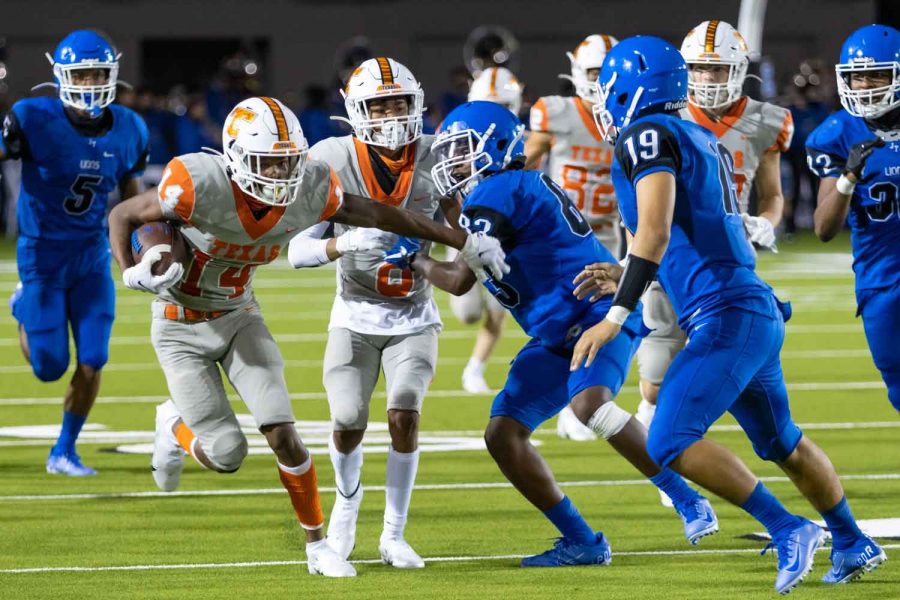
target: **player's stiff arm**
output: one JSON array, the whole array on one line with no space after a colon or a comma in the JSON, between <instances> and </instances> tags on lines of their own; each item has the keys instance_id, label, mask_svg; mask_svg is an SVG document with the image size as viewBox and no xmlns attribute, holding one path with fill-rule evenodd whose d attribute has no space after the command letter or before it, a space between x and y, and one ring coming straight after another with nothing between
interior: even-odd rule
<instances>
[{"instance_id":1,"label":"player's stiff arm","mask_svg":"<svg viewBox=\"0 0 900 600\"><path fill-rule=\"evenodd\" d=\"M779 465L829 525L836 549L832 556L834 567L824 581L837 582L870 570L886 558L881 549L858 529L833 466L823 452L801 433L791 418L779 356L789 307L780 303L754 272L755 258L745 234L737 203L730 156L707 129L680 119L676 111L686 103L687 67L672 45L656 37L641 36L622 41L608 56L598 82L602 103L597 117L600 131L617 141L613 177L625 226L634 236L626 267L593 264L584 273L599 284L618 283L613 306L603 321L583 334L574 352L573 366L595 353L618 334L647 286L658 277L691 341L671 364L662 382L657 410L647 441L648 452L658 464L671 468L747 511L767 528L778 551L777 592L788 593L810 572L816 550L824 541L823 531L811 521L790 513L733 453L703 437L710 426L728 410L750 438L756 454Z\"/></svg>"},{"instance_id":2,"label":"player's stiff arm","mask_svg":"<svg viewBox=\"0 0 900 600\"><path fill-rule=\"evenodd\" d=\"M888 398L895 409L900 411L900 354L897 340L900 335L900 32L887 26L872 25L856 30L845 42L837 68L839 92L843 109L834 113L807 138L808 165L821 180L814 217L816 234L824 241L829 241L848 223L850 228L857 301L871 353L888 389Z\"/></svg>"},{"instance_id":3,"label":"player's stiff arm","mask_svg":"<svg viewBox=\"0 0 900 600\"><path fill-rule=\"evenodd\" d=\"M109 246L105 235L107 198L118 186L122 199L138 194L148 151L148 131L138 114L114 102L119 55L108 40L94 31L74 31L60 42L51 59L58 97L36 97L18 101L4 119L0 159L15 158L22 160L21 186L17 207L18 222L17 261L20 283L9 303L18 322L21 348L36 377L45 383L59 380L69 368L69 326L73 333L77 364L65 394L63 418L59 437L46 462L46 472L70 475L93 475L97 471L82 464L74 446L98 393L101 371L108 359L110 335L115 311L115 291L109 268Z\"/></svg>"},{"instance_id":4,"label":"player's stiff arm","mask_svg":"<svg viewBox=\"0 0 900 600\"><path fill-rule=\"evenodd\" d=\"M532 339L517 354L504 387L494 400L485 438L490 453L506 477L560 532L563 538L550 550L522 561L524 567L556 567L581 564L608 564L612 555L605 537L592 529L557 485L554 476L530 440L533 431L572 402L575 416L596 435L604 439L656 485L674 497L687 539L692 543L718 530L718 522L708 502L672 471L659 468L648 456L645 446L646 430L613 400L626 378L628 366L643 332L638 315L631 318L621 333L586 370L571 373L569 361L578 333L603 319L612 297L608 295L595 302L573 298L574 281L587 256L612 261L612 255L595 238L588 223L561 188L540 172L521 170L522 124L505 109L489 102L474 102L455 109L446 117L434 146L438 161L433 170L436 183L444 194L460 193L464 197L462 226L489 234L509 250L510 274L501 281L488 272L483 285L504 305ZM475 276L462 261L438 262L421 253L409 258L413 269L452 294L466 293L475 283Z\"/></svg>"},{"instance_id":5,"label":"player's stiff arm","mask_svg":"<svg viewBox=\"0 0 900 600\"><path fill-rule=\"evenodd\" d=\"M251 287L256 267L273 261L295 232L326 219L396 231L462 247L476 269L484 262L501 271L506 266L498 244L437 225L430 219L344 193L333 171L325 164L307 160L308 147L296 116L276 99L261 97L244 100L233 109L223 127L224 156L202 153L183 155L168 164L159 188L118 205L110 214L109 228L112 251L128 288L155 293L151 338L173 398L158 407L152 468L157 486L169 492L178 486L186 451L202 466L224 473L237 471L247 453L247 443L231 408L219 370L220 365L247 406L276 456L278 471L307 537L308 571L336 577L355 576L355 569L324 542L324 521L313 463L293 424L294 418L284 377L282 357L263 320ZM174 262L163 274L154 275L152 268L166 248L150 249L136 265L131 252L131 234L140 224L168 219L178 226L191 254L187 266Z\"/></svg>"}]
</instances>

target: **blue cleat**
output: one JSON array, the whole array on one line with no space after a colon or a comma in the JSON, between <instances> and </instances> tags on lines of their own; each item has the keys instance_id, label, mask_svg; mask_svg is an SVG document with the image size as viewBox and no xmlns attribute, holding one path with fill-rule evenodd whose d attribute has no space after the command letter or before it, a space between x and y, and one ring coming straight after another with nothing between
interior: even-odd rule
<instances>
[{"instance_id":1,"label":"blue cleat","mask_svg":"<svg viewBox=\"0 0 900 600\"><path fill-rule=\"evenodd\" d=\"M98 474L95 469L83 465L78 454L73 451L65 454L55 454L51 453L48 457L46 464L46 471L50 474L61 474L71 476L92 476Z\"/></svg>"},{"instance_id":2,"label":"blue cleat","mask_svg":"<svg viewBox=\"0 0 900 600\"><path fill-rule=\"evenodd\" d=\"M677 505L675 509L684 522L684 529L686 538L692 545L696 545L702 538L717 533L719 529L717 517L708 499L699 495L695 501L688 503Z\"/></svg>"},{"instance_id":3,"label":"blue cleat","mask_svg":"<svg viewBox=\"0 0 900 600\"><path fill-rule=\"evenodd\" d=\"M887 556L881 547L872 539L865 536L861 541L849 550L842 551L832 550L831 555L832 569L821 580L826 583L835 584L847 583L875 569L882 563L887 560Z\"/></svg>"},{"instance_id":4,"label":"blue cleat","mask_svg":"<svg viewBox=\"0 0 900 600\"><path fill-rule=\"evenodd\" d=\"M816 550L824 544L824 532L822 528L808 520L801 518L798 526L786 533L772 540L761 553L765 554L771 548L777 549L778 563L778 572L775 584L775 590L781 594L788 594L801 582L812 569Z\"/></svg>"},{"instance_id":5,"label":"blue cleat","mask_svg":"<svg viewBox=\"0 0 900 600\"><path fill-rule=\"evenodd\" d=\"M581 544L566 538L558 538L553 547L544 553L524 558L521 563L521 567L556 567L586 565L610 565L612 558L611 548L601 532L597 532L596 542L592 544Z\"/></svg>"}]
</instances>

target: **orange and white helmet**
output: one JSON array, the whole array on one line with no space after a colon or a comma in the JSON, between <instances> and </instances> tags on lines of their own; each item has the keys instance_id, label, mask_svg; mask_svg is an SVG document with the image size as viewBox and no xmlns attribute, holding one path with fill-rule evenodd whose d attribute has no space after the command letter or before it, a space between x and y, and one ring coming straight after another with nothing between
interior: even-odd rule
<instances>
[{"instance_id":1,"label":"orange and white helmet","mask_svg":"<svg viewBox=\"0 0 900 600\"><path fill-rule=\"evenodd\" d=\"M273 206L285 206L296 200L305 170L308 143L303 134L299 121L293 112L276 99L265 97L252 97L237 104L228 115L223 126L223 151L226 168L229 175L242 191L262 203ZM283 175L275 176L263 174L280 158Z\"/></svg>"},{"instance_id":2,"label":"orange and white helmet","mask_svg":"<svg viewBox=\"0 0 900 600\"><path fill-rule=\"evenodd\" d=\"M590 80L586 73L592 69L600 69L608 53L619 41L614 37L604 34L594 34L588 36L575 48L574 52L566 52L571 64L571 75L561 74L560 77L569 80L573 83L577 95L586 101L595 104L599 101L596 89L596 79Z\"/></svg>"},{"instance_id":3,"label":"orange and white helmet","mask_svg":"<svg viewBox=\"0 0 900 600\"><path fill-rule=\"evenodd\" d=\"M419 83L408 68L391 58L378 57L365 61L352 73L342 93L348 118L343 120L349 123L358 139L367 144L386 147L395 150L416 141L422 134L424 103L424 94ZM371 118L368 105L371 100L391 97L406 97L408 107L408 114L404 116L394 116L383 118Z\"/></svg>"},{"instance_id":4,"label":"orange and white helmet","mask_svg":"<svg viewBox=\"0 0 900 600\"><path fill-rule=\"evenodd\" d=\"M494 66L486 68L474 79L468 94L468 101L484 100L500 104L506 107L517 116L521 110L523 86L509 69Z\"/></svg>"},{"instance_id":5,"label":"orange and white helmet","mask_svg":"<svg viewBox=\"0 0 900 600\"><path fill-rule=\"evenodd\" d=\"M747 73L749 49L742 35L731 25L723 21L711 20L702 22L688 33L681 46L681 53L689 68L694 65L720 65L729 67L728 80L724 83L713 83L695 82L689 73L688 86L688 101L701 108L714 109L728 106L740 98L744 81Z\"/></svg>"}]
</instances>

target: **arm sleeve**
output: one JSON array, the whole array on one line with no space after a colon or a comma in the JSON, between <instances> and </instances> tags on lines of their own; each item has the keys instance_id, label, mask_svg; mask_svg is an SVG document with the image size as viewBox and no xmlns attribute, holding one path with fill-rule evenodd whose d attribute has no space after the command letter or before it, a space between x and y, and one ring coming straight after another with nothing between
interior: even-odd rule
<instances>
[{"instance_id":1,"label":"arm sleeve","mask_svg":"<svg viewBox=\"0 0 900 600\"><path fill-rule=\"evenodd\" d=\"M31 155L25 135L14 107L4 116L2 135L2 148L3 152L7 158L29 160Z\"/></svg>"},{"instance_id":2,"label":"arm sleeve","mask_svg":"<svg viewBox=\"0 0 900 600\"><path fill-rule=\"evenodd\" d=\"M178 157L169 162L164 171L158 189L158 198L163 216L167 219L172 219L190 224L195 209L195 190L194 181L186 166Z\"/></svg>"},{"instance_id":3,"label":"arm sleeve","mask_svg":"<svg viewBox=\"0 0 900 600\"><path fill-rule=\"evenodd\" d=\"M330 262L327 256L326 247L329 238L323 239L331 223L321 222L308 228L292 238L289 244L288 259L293 268L316 267Z\"/></svg>"},{"instance_id":4,"label":"arm sleeve","mask_svg":"<svg viewBox=\"0 0 900 600\"><path fill-rule=\"evenodd\" d=\"M681 170L682 161L679 146L674 134L670 130L658 123L650 122L628 129L625 136L617 142L615 150L616 157L629 181L634 185L643 177L652 173L660 171L667 171L675 175Z\"/></svg>"}]
</instances>

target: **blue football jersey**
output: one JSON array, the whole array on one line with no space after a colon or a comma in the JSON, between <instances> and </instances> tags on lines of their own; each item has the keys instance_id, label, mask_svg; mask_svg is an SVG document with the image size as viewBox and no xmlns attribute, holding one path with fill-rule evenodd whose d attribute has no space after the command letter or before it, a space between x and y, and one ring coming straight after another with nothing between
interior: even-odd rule
<instances>
[{"instance_id":1,"label":"blue football jersey","mask_svg":"<svg viewBox=\"0 0 900 600\"><path fill-rule=\"evenodd\" d=\"M628 230L633 233L638 229L636 186L641 177L664 170L675 176L676 195L670 241L659 268L658 279L672 302L682 328L688 330L693 317L712 314L725 308L738 307L769 315L774 308L771 289L755 273L755 254L747 239L739 212L730 154L708 129L665 112L641 117L620 133L616 144L612 176L621 215Z\"/></svg>"},{"instance_id":2,"label":"blue football jersey","mask_svg":"<svg viewBox=\"0 0 900 600\"><path fill-rule=\"evenodd\" d=\"M21 185L17 207L19 234L35 238L55 240L73 240L89 238L103 232L106 227L105 214L108 196L124 178L142 175L148 150L148 131L141 117L129 109L110 104L111 124L106 132L94 138L83 134L67 119L62 102L57 98L39 97L17 101L4 123L3 140L5 155L22 159Z\"/></svg>"},{"instance_id":3,"label":"blue football jersey","mask_svg":"<svg viewBox=\"0 0 900 600\"><path fill-rule=\"evenodd\" d=\"M851 229L851 238L857 291L894 286L900 279L900 187L900 131L886 133L880 132L886 140L885 146L875 149L866 162L861 180L854 189L847 219ZM818 177L839 177L844 169L845 163L853 145L876 138L876 133L864 119L852 116L843 109L832 114L807 137L808 165Z\"/></svg>"},{"instance_id":4,"label":"blue football jersey","mask_svg":"<svg viewBox=\"0 0 900 600\"><path fill-rule=\"evenodd\" d=\"M511 313L528 335L551 347L564 347L574 343L583 328L602 320L611 305L612 296L607 296L592 304L586 299L579 301L573 295L573 280L587 264L595 262L618 262L596 239L588 223L564 191L543 174L535 171L507 170L491 176L482 181L464 201L460 222L469 232L483 231L497 238L501 243L511 270L500 282L490 278L483 284ZM640 311L635 311L625 326L635 334L641 333Z\"/></svg>"}]
</instances>

